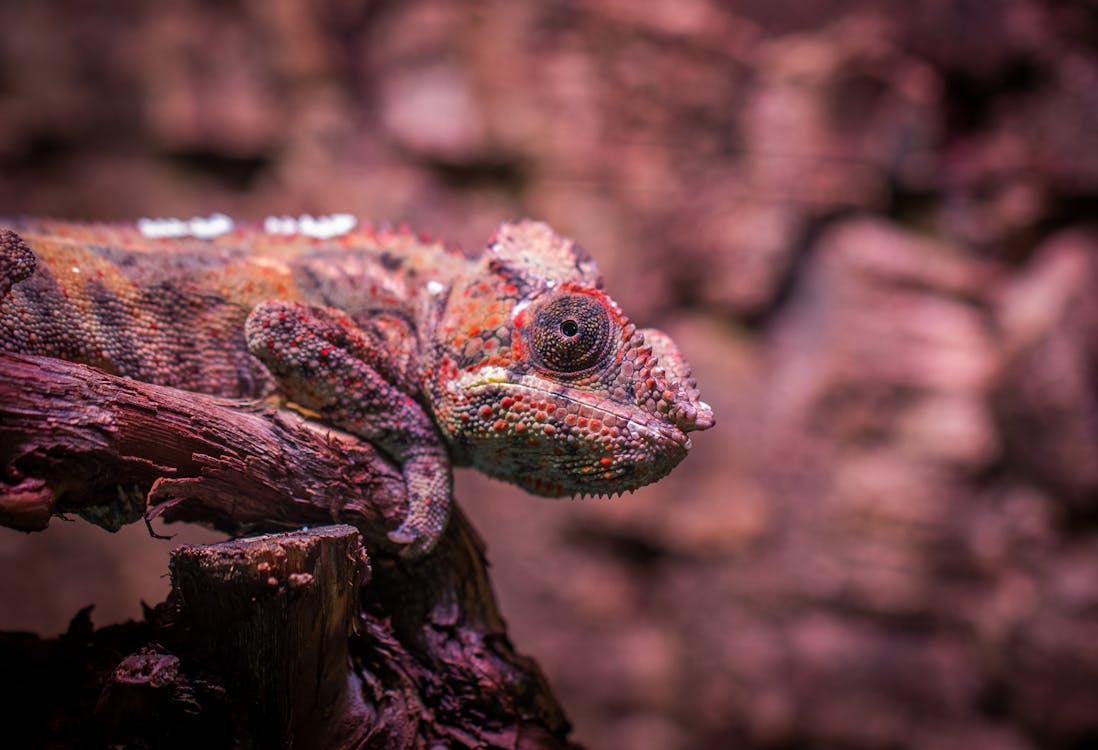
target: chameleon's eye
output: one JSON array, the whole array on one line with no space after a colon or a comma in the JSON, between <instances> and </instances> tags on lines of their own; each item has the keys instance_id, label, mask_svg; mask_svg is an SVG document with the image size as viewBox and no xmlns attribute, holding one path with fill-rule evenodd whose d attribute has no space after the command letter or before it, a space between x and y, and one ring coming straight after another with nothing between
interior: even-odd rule
<instances>
[{"instance_id":1,"label":"chameleon's eye","mask_svg":"<svg viewBox=\"0 0 1098 750\"><path fill-rule=\"evenodd\" d=\"M610 339L611 325L610 317L604 305L591 296L583 294L565 294L546 303L535 314L528 330L529 341L541 364L548 369L564 374L579 373L598 365L606 351Z\"/></svg>"}]
</instances>

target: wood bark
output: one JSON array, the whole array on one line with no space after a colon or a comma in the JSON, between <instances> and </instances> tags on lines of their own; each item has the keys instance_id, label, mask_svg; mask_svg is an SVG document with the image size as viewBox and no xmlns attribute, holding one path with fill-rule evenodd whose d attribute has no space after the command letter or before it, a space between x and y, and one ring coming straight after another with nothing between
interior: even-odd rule
<instances>
[{"instance_id":1,"label":"wood bark","mask_svg":"<svg viewBox=\"0 0 1098 750\"><path fill-rule=\"evenodd\" d=\"M339 522L352 524L202 547L183 547L173 556L173 589L168 601L149 611L144 622L92 631L85 612L74 620L69 633L53 641L0 633L0 667L29 675L24 681L0 681L0 736L37 744L140 743L156 746L399 748L440 747L566 748L569 725L535 662L514 652L494 599L479 538L457 508L438 547L422 560L406 560L384 534L399 523L406 505L399 471L371 446L270 406L224 399L121 379L88 367L46 358L0 353L0 524L27 531L44 529L52 515L76 513L109 529L152 516L203 523L236 535ZM359 534L371 558L372 574L365 578Z\"/></svg>"}]
</instances>

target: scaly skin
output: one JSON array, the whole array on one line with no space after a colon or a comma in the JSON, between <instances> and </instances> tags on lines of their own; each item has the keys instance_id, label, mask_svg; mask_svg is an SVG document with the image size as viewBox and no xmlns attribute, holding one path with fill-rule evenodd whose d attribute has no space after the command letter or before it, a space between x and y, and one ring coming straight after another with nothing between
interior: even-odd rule
<instances>
[{"instance_id":1,"label":"scaly skin","mask_svg":"<svg viewBox=\"0 0 1098 750\"><path fill-rule=\"evenodd\" d=\"M402 466L411 502L407 518L390 536L417 554L431 549L445 525L450 506L451 464L467 465L545 496L614 494L640 487L663 477L685 456L690 444L685 433L713 426L712 411L700 399L686 363L665 333L635 328L605 292L594 262L573 243L539 222L504 223L479 258L404 233L358 229L323 239L292 233L270 234L256 227L232 228L211 239L152 239L134 227L21 220L0 231L0 349L65 358L143 381L225 396L262 397L275 393L376 444Z\"/></svg>"}]
</instances>

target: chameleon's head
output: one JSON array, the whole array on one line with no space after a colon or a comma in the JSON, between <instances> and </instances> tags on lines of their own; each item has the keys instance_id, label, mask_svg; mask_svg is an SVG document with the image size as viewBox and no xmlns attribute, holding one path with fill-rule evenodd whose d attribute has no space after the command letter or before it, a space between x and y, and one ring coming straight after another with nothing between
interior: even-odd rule
<instances>
[{"instance_id":1,"label":"chameleon's head","mask_svg":"<svg viewBox=\"0 0 1098 750\"><path fill-rule=\"evenodd\" d=\"M664 476L685 456L690 444L686 432L710 428L715 423L710 407L700 400L688 366L671 340L659 330L638 330L604 291L595 264L581 249L540 222L503 224L486 252L476 278L451 290L440 334L449 345L437 365L434 382L436 417L458 460L540 495L613 494L643 486Z\"/></svg>"}]
</instances>

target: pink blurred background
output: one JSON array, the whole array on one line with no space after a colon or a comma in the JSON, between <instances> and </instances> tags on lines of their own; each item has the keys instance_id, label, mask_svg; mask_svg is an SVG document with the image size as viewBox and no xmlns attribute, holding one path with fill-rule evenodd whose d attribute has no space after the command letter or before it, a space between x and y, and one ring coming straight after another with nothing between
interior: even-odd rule
<instances>
[{"instance_id":1,"label":"pink blurred background","mask_svg":"<svg viewBox=\"0 0 1098 750\"><path fill-rule=\"evenodd\" d=\"M516 646L539 660L576 727L575 739L594 748L908 748L1009 750L1098 747L1098 91L1098 4L1090 0L907 0L458 2L41 0L0 4L0 215L32 214L77 219L346 212L410 225L475 250L501 220L530 215L577 239L597 258L612 293L635 322L667 329L683 349L719 419L670 478L618 500L548 502L464 471L457 496L486 540L495 584ZM175 541L152 540L139 525L112 536L87 524L58 521L33 537L0 528L0 628L60 632L78 608L94 602L97 625L139 616L139 602L163 597L168 550L216 534L161 526Z\"/></svg>"}]
</instances>

